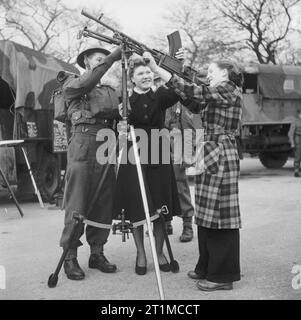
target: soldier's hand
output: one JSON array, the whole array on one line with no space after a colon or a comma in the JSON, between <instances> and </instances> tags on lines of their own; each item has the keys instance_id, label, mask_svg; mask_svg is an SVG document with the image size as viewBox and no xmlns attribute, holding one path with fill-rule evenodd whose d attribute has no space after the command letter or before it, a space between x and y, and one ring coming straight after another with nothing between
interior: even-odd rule
<instances>
[{"instance_id":1,"label":"soldier's hand","mask_svg":"<svg viewBox=\"0 0 301 320\"><path fill-rule=\"evenodd\" d=\"M122 120L118 122L117 126L117 130L119 134L120 135L126 134L124 135L126 135L128 131L128 125L127 121Z\"/></svg>"}]
</instances>

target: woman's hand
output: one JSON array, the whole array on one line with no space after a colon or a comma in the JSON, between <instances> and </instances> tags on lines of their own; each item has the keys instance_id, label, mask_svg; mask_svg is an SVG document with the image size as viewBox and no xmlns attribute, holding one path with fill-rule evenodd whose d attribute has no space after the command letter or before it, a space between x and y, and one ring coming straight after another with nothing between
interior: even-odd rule
<instances>
[{"instance_id":1,"label":"woman's hand","mask_svg":"<svg viewBox=\"0 0 301 320\"><path fill-rule=\"evenodd\" d=\"M185 50L183 47L181 48L176 52L175 57L177 59L181 61L185 60Z\"/></svg>"},{"instance_id":2,"label":"woman's hand","mask_svg":"<svg viewBox=\"0 0 301 320\"><path fill-rule=\"evenodd\" d=\"M143 56L144 61L145 61L152 71L153 72L157 72L158 68L158 67L156 63L153 56L148 52L144 52L142 58Z\"/></svg>"}]
</instances>

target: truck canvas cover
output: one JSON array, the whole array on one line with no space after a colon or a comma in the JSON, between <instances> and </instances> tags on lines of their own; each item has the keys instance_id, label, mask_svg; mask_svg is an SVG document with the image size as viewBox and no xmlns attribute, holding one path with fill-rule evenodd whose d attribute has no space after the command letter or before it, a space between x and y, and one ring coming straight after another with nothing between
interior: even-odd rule
<instances>
[{"instance_id":1,"label":"truck canvas cover","mask_svg":"<svg viewBox=\"0 0 301 320\"><path fill-rule=\"evenodd\" d=\"M258 65L258 82L260 93L263 98L272 99L286 99L290 100L301 99L301 67L294 66L276 65Z\"/></svg>"},{"instance_id":2,"label":"truck canvas cover","mask_svg":"<svg viewBox=\"0 0 301 320\"><path fill-rule=\"evenodd\" d=\"M38 52L13 42L2 40L0 42L0 77L12 88L16 95L15 100L15 108L25 107L37 110L50 108L50 99L53 89L57 88L56 78L57 74L61 69L73 73L79 73L77 69L73 66L48 55Z\"/></svg>"}]
</instances>

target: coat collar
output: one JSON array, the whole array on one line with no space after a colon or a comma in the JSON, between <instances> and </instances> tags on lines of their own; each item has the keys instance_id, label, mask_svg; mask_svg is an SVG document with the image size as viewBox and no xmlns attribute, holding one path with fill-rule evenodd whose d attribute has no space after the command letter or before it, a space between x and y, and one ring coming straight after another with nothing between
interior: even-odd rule
<instances>
[{"instance_id":1,"label":"coat collar","mask_svg":"<svg viewBox=\"0 0 301 320\"><path fill-rule=\"evenodd\" d=\"M146 93L142 94L136 93L138 92L133 91L132 95L130 97L132 103L135 103L139 97L144 97L142 96L148 97L153 100L155 100L155 92L151 89Z\"/></svg>"}]
</instances>

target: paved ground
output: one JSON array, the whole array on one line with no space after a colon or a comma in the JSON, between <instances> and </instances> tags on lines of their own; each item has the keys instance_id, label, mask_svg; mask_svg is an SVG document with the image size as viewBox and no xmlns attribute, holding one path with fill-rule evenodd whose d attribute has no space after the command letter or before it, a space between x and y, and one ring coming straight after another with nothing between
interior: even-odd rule
<instances>
[{"instance_id":1,"label":"paved ground","mask_svg":"<svg viewBox=\"0 0 301 320\"><path fill-rule=\"evenodd\" d=\"M242 168L240 183L240 198L243 226L241 233L241 258L242 280L234 285L236 290L225 292L204 293L196 289L194 281L186 276L187 272L193 268L197 258L197 239L185 244L179 242L178 237L181 232L181 219L175 218L173 223L175 233L170 237L174 254L180 265L179 274L161 273L166 299L280 299L301 299L301 288L295 291L292 287L292 280L294 276L291 271L294 264L301 265L301 179L292 178L292 160L283 169L272 171L264 169L257 159L246 159L241 162ZM132 238L125 243L121 243L121 237L111 235L106 248L106 254L109 260L117 264L119 269L116 274L104 274L96 270L90 270L87 266L89 250L86 244L80 250L79 261L86 273L85 281L78 282L70 281L61 272L57 287L51 290L47 286L48 276L52 273L58 261L61 252L57 245L63 223L63 212L58 210L40 209L38 203L22 203L25 217L21 219L14 205L3 198L0 204L0 264L6 268L6 290L0 290L0 299L114 299L159 299L155 274L148 241L146 241L148 256L148 273L144 276L138 276L134 273L135 251Z\"/></svg>"}]
</instances>

